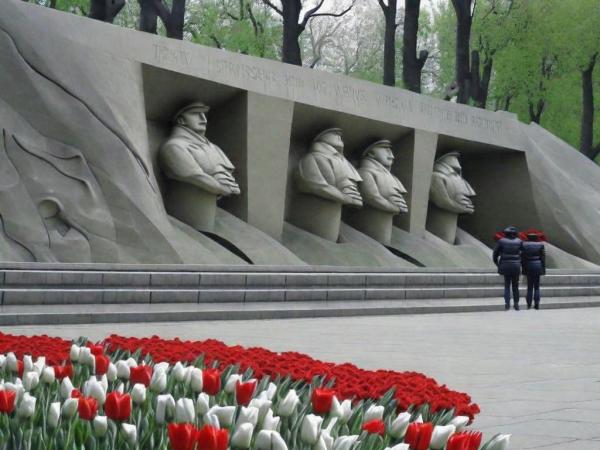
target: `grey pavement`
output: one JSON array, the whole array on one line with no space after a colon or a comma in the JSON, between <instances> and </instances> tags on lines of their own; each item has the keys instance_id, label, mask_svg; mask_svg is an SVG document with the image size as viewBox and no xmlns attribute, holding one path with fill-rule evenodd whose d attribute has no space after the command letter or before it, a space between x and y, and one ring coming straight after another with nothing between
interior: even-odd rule
<instances>
[{"instance_id":1,"label":"grey pavement","mask_svg":"<svg viewBox=\"0 0 600 450\"><path fill-rule=\"evenodd\" d=\"M420 371L457 390L468 392L483 410L472 427L482 430L487 438L498 432L513 433L511 449L584 450L600 450L600 308L585 309L535 310L372 317L294 319L282 320L252 320L118 324L2 327L3 333L38 334L43 333L71 338L84 335L97 340L113 332L131 336L159 335L166 338L178 336L187 339L217 338L229 344L266 347L277 351L292 350L304 352L316 358L337 362L349 361L362 367Z\"/></svg>"}]
</instances>

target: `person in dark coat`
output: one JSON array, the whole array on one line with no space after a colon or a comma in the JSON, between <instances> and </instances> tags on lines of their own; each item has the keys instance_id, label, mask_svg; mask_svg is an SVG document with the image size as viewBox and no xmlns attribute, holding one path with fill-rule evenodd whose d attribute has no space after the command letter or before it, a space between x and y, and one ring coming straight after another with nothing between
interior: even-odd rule
<instances>
[{"instance_id":1,"label":"person in dark coat","mask_svg":"<svg viewBox=\"0 0 600 450\"><path fill-rule=\"evenodd\" d=\"M523 274L527 276L527 293L526 300L528 309L531 309L533 299L535 310L539 309L540 299L540 277L545 274L546 269L545 260L545 250L543 242L540 241L538 233L531 233L527 234L527 241L523 241L522 262Z\"/></svg>"},{"instance_id":2,"label":"person in dark coat","mask_svg":"<svg viewBox=\"0 0 600 450\"><path fill-rule=\"evenodd\" d=\"M493 253L493 259L494 263L498 268L498 273L504 276L505 283L504 296L506 310L510 309L510 302L511 288L513 296L514 309L519 311L519 279L521 272L521 262L522 242L518 237L517 229L514 227L509 227L504 230L505 236L499 239Z\"/></svg>"}]
</instances>

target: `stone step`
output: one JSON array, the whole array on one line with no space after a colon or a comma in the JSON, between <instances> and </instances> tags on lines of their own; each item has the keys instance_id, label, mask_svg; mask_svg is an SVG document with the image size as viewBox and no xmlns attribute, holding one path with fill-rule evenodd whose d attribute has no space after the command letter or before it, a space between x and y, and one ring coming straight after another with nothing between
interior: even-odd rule
<instances>
[{"instance_id":1,"label":"stone step","mask_svg":"<svg viewBox=\"0 0 600 450\"><path fill-rule=\"evenodd\" d=\"M443 286L421 287L367 287L359 286L312 288L264 288L260 287L218 288L213 289L169 287L110 287L88 288L54 286L50 287L5 287L0 289L0 305L26 305L139 304L182 303L225 303L329 301L411 300L426 299L481 298L501 298L503 294L503 286ZM544 297L579 297L600 295L600 285L566 286L550 286L544 285L541 290ZM524 295L526 290L525 286L521 286L520 291Z\"/></svg>"},{"instance_id":2,"label":"stone step","mask_svg":"<svg viewBox=\"0 0 600 450\"><path fill-rule=\"evenodd\" d=\"M32 288L51 287L109 288L126 287L151 287L175 286L188 289L199 288L245 287L250 288L261 287L265 288L340 287L354 286L373 287L470 286L496 286L502 284L502 278L494 272L410 272L354 272L347 268L347 272L337 272L319 271L303 272L275 271L271 272L233 271L169 271L117 270L50 270L0 269L0 288L27 286ZM549 286L565 286L600 285L600 273L582 272L549 271L548 275L543 278L543 284Z\"/></svg>"},{"instance_id":3,"label":"stone step","mask_svg":"<svg viewBox=\"0 0 600 450\"><path fill-rule=\"evenodd\" d=\"M265 302L177 304L122 304L117 307L113 305L38 305L34 306L20 305L8 305L0 306L0 326L112 323L194 321L209 320L237 320L328 317L413 314L451 313L486 311L503 311L503 300L496 298L472 298L468 299L381 301L376 300L365 302L339 301ZM518 314L537 314L547 309L570 308L600 307L600 295L586 297L550 297L542 299L542 311L526 311L522 300L521 304L523 311Z\"/></svg>"}]
</instances>

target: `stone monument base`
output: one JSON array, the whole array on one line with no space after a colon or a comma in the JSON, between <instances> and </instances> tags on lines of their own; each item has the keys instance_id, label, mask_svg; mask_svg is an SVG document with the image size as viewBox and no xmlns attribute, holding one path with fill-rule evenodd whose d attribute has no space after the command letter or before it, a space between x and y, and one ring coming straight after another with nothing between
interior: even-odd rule
<instances>
[{"instance_id":1,"label":"stone monument base","mask_svg":"<svg viewBox=\"0 0 600 450\"><path fill-rule=\"evenodd\" d=\"M337 243L326 240L286 222L284 226L282 242L285 246L309 264L318 265L376 267L403 268L416 267L411 263L396 256L379 243L371 238L342 222L340 229L340 237Z\"/></svg>"}]
</instances>

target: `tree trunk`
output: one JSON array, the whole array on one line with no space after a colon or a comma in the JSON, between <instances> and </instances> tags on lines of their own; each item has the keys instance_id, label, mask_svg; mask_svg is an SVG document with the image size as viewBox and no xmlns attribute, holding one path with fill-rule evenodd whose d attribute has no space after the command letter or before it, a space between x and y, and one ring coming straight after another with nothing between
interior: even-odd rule
<instances>
[{"instance_id":1,"label":"tree trunk","mask_svg":"<svg viewBox=\"0 0 600 450\"><path fill-rule=\"evenodd\" d=\"M541 121L541 117L545 109L545 100L540 98L535 106L532 100L528 101L529 110L529 114L531 122L533 122L539 125Z\"/></svg>"},{"instance_id":2,"label":"tree trunk","mask_svg":"<svg viewBox=\"0 0 600 450\"><path fill-rule=\"evenodd\" d=\"M455 11L457 21L456 30L456 61L455 65L456 81L459 89L457 99L457 103L467 104L470 96L470 75L471 75L469 58L470 38L472 19L471 10L472 0L452 0Z\"/></svg>"},{"instance_id":3,"label":"tree trunk","mask_svg":"<svg viewBox=\"0 0 600 450\"><path fill-rule=\"evenodd\" d=\"M91 0L89 13L88 17L94 19L102 21L109 23L113 23L114 20L117 15L125 5L125 0Z\"/></svg>"},{"instance_id":4,"label":"tree trunk","mask_svg":"<svg viewBox=\"0 0 600 450\"><path fill-rule=\"evenodd\" d=\"M414 92L421 93L421 81L422 69L427 59L428 55L427 51L421 51L418 58L417 55L418 30L420 9L420 0L405 0L405 12L403 36L403 81L406 88Z\"/></svg>"},{"instance_id":5,"label":"tree trunk","mask_svg":"<svg viewBox=\"0 0 600 450\"><path fill-rule=\"evenodd\" d=\"M282 60L283 62L300 66L302 65L302 59L300 47L298 40L303 28L299 22L300 14L302 6L300 0L282 0L283 24Z\"/></svg>"},{"instance_id":6,"label":"tree trunk","mask_svg":"<svg viewBox=\"0 0 600 450\"><path fill-rule=\"evenodd\" d=\"M157 17L158 17L156 8L154 4L154 0L138 0L140 7L140 14L139 29L142 31L154 34L157 34Z\"/></svg>"},{"instance_id":7,"label":"tree trunk","mask_svg":"<svg viewBox=\"0 0 600 450\"><path fill-rule=\"evenodd\" d=\"M396 22L397 0L388 0L387 7L382 3L380 3L383 10L385 20L384 43L383 77L383 84L389 86L395 86L396 72L395 64L396 50L396 44L395 40L396 36Z\"/></svg>"},{"instance_id":8,"label":"tree trunk","mask_svg":"<svg viewBox=\"0 0 600 450\"><path fill-rule=\"evenodd\" d=\"M480 58L479 51L473 50L471 53L471 91L470 96L474 101L474 105L484 109L486 108L493 63L493 59L490 57L486 57L483 67L483 73L480 74Z\"/></svg>"},{"instance_id":9,"label":"tree trunk","mask_svg":"<svg viewBox=\"0 0 600 450\"><path fill-rule=\"evenodd\" d=\"M588 67L581 72L582 82L582 109L581 128L580 151L587 156L593 158L592 152L593 150L593 131L594 113L593 72L596 61L597 54L594 54L590 60Z\"/></svg>"}]
</instances>

